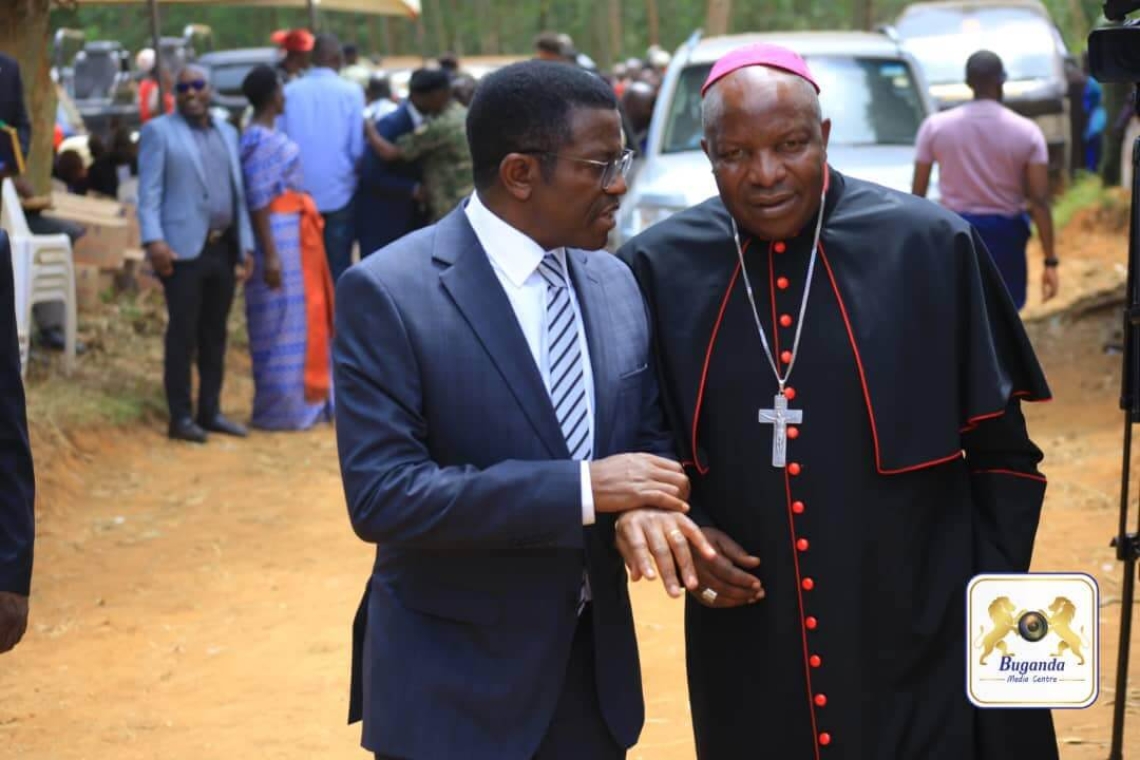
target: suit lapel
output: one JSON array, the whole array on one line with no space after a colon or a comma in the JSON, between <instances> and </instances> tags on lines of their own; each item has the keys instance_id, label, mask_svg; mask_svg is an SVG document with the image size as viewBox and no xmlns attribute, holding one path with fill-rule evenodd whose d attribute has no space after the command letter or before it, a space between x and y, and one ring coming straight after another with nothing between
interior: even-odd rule
<instances>
[{"instance_id":1,"label":"suit lapel","mask_svg":"<svg viewBox=\"0 0 1140 760\"><path fill-rule=\"evenodd\" d=\"M592 370L595 405L594 434L594 459L609 455L608 446L616 400L615 396L618 377L612 337L607 335L607 328L612 322L604 284L589 265L588 254L582 251L567 249L567 259L571 277L581 310L586 334Z\"/></svg>"},{"instance_id":2,"label":"suit lapel","mask_svg":"<svg viewBox=\"0 0 1140 760\"><path fill-rule=\"evenodd\" d=\"M562 459L569 458L569 453L546 388L509 301L461 206L439 223L433 255L437 261L449 265L440 275L441 282L491 358L526 416L553 458Z\"/></svg>"},{"instance_id":3,"label":"suit lapel","mask_svg":"<svg viewBox=\"0 0 1140 760\"><path fill-rule=\"evenodd\" d=\"M175 132L183 144L184 149L189 153L198 176L204 187L208 187L206 175L197 143L188 124L178 114L170 116L171 123Z\"/></svg>"}]
</instances>

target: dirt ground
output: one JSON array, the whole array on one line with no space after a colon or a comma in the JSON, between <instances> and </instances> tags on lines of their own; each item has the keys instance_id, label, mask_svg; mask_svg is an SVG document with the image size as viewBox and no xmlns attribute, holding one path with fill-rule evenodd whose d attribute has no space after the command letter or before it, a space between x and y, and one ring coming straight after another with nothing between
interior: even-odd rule
<instances>
[{"instance_id":1,"label":"dirt ground","mask_svg":"<svg viewBox=\"0 0 1140 760\"><path fill-rule=\"evenodd\" d=\"M170 443L158 421L130 428L37 431L35 439L40 490L38 539L30 634L14 653L0 657L0 757L45 760L179 758L361 758L358 727L345 726L351 617L369 571L372 553L349 529L338 476L334 436L328 427L301 434L257 434L245 441L214 440L203 448ZM1027 409L1032 435L1045 452L1050 485L1034 563L1037 570L1089 571L1102 589L1102 687L1099 702L1087 710L1056 714L1064 760L1092 760L1106 757L1114 693L1121 571L1107 542L1116 531L1120 462L1119 356L1104 349L1118 334L1116 308L1088 310L1099 292L1120 285L1125 258L1120 237L1096 233L1091 222L1073 224L1062 239L1065 297L1047 310L1032 302L1026 315L1057 400ZM631 760L689 760L693 757L683 663L681 606L644 582L633 587L645 675L648 722ZM239 416L249 408L248 362L236 350L229 371L227 406ZM1131 668L1127 748L1140 753L1140 633Z\"/></svg>"}]
</instances>

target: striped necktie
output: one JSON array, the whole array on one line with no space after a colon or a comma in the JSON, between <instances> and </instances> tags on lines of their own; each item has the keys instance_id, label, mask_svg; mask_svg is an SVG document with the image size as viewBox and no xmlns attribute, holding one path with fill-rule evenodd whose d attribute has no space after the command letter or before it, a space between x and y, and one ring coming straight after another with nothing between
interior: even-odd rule
<instances>
[{"instance_id":1,"label":"striped necktie","mask_svg":"<svg viewBox=\"0 0 1140 760\"><path fill-rule=\"evenodd\" d=\"M588 460L592 453L590 432L591 422L589 418L583 362L579 338L578 320L572 304L567 281L562 264L554 253L547 253L537 269L548 285L546 306L547 352L550 381L550 396L571 457L576 460Z\"/></svg>"}]
</instances>

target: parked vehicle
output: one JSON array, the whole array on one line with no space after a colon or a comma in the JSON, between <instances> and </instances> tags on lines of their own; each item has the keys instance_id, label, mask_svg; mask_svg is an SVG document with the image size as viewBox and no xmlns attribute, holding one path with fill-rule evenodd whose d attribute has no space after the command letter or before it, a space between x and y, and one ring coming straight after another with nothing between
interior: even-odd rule
<instances>
[{"instance_id":1,"label":"parked vehicle","mask_svg":"<svg viewBox=\"0 0 1140 760\"><path fill-rule=\"evenodd\" d=\"M942 111L972 99L972 92L965 84L965 62L977 50L988 49L1001 57L1008 75L1004 90L1005 105L1038 123L1047 140L1051 173L1058 177L1067 169L1072 140L1065 62L1069 55L1062 37L1045 8L1038 0L950 0L915 3L904 9L893 28L904 46L922 66L933 97Z\"/></svg>"},{"instance_id":2,"label":"parked vehicle","mask_svg":"<svg viewBox=\"0 0 1140 760\"><path fill-rule=\"evenodd\" d=\"M85 41L83 33L76 30L59 29L55 35L53 49L54 76L57 82L70 99L89 132L107 138L117 126L137 127L139 120L135 96L136 91L131 69L130 53L117 41Z\"/></svg>"},{"instance_id":3,"label":"parked vehicle","mask_svg":"<svg viewBox=\"0 0 1140 760\"><path fill-rule=\"evenodd\" d=\"M744 45L761 42L780 44L804 56L821 86L821 105L825 116L832 119L828 159L839 171L909 193L913 174L914 144L920 124L935 109L916 62L886 35L854 32L806 32L802 33L737 35L701 39L696 35L680 48L667 69L655 109L645 155L619 213L615 243L620 243L674 213L715 195L717 190L708 160L699 145L703 136L700 90L714 62L727 52Z\"/></svg>"},{"instance_id":4,"label":"parked vehicle","mask_svg":"<svg viewBox=\"0 0 1140 760\"><path fill-rule=\"evenodd\" d=\"M196 63L209 71L212 93L212 105L225 110L231 122L239 126L248 104L241 87L246 75L255 67L262 64L273 66L277 64L282 55L277 47L260 47L219 51L208 53L199 57Z\"/></svg>"}]
</instances>

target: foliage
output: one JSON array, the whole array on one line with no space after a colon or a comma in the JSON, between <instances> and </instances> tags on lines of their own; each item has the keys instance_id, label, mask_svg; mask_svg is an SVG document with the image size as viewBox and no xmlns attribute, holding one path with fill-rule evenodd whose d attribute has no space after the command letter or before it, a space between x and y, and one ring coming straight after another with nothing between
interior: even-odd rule
<instances>
[{"instance_id":1,"label":"foliage","mask_svg":"<svg viewBox=\"0 0 1140 760\"><path fill-rule=\"evenodd\" d=\"M533 36L548 28L569 33L580 49L603 63L607 52L613 58L643 55L649 43L649 6L657 5L661 46L671 51L705 23L706 0L423 0L424 16L419 22L400 18L368 18L355 14L322 13L323 27L360 46L362 50L385 55L433 54L450 49L463 54L524 54L530 52ZM908 4L906 0L770 0L732 3L731 31L851 28L861 9L870 6L871 16L878 23L890 22ZM205 7L167 5L161 11L163 34L176 35L189 23L205 23L213 28L218 49L267 45L271 30L306 25L305 11L219 6ZM81 9L59 8L52 13L52 28L69 27L85 29L89 39L116 38L133 51L148 44L149 24L144 0L136 8L85 6ZM1044 0L1071 49L1082 50L1088 30L1100 18L1100 0ZM621 50L610 50L608 4L616 4L621 33Z\"/></svg>"}]
</instances>

